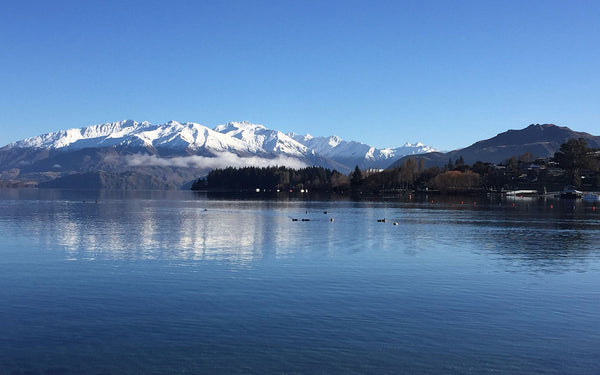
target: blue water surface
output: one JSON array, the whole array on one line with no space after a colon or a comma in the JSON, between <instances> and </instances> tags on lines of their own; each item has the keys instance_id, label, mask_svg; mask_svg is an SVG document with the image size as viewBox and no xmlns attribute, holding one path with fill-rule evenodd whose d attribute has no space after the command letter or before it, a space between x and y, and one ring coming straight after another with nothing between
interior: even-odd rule
<instances>
[{"instance_id":1,"label":"blue water surface","mask_svg":"<svg viewBox=\"0 0 600 375\"><path fill-rule=\"evenodd\" d=\"M189 192L100 192L42 191L32 190L0 190L0 374L143 374L184 373L260 374L415 373L497 374L528 373L600 373L600 214L589 204L521 200L469 202L456 198L445 199L368 201L331 200L214 198Z\"/></svg>"}]
</instances>

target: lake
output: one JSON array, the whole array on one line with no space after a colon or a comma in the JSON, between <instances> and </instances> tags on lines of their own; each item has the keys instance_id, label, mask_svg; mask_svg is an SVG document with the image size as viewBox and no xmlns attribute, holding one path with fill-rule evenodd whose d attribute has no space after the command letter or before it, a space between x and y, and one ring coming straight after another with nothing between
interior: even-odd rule
<instances>
[{"instance_id":1,"label":"lake","mask_svg":"<svg viewBox=\"0 0 600 375\"><path fill-rule=\"evenodd\" d=\"M503 374L526 373L585 374L600 373L600 208L588 203L530 199L488 199L427 197L420 200L362 201L290 198L272 199L215 197L189 192L92 192L0 189L0 374L149 374L182 373L254 374L276 373L297 374L395 373Z\"/></svg>"}]
</instances>

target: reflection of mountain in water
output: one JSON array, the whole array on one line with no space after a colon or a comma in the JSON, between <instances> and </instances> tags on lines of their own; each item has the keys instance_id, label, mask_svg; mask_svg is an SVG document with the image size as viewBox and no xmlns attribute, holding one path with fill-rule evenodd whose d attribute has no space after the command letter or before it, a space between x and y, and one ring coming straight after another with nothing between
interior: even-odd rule
<instances>
[{"instance_id":1,"label":"reflection of mountain in water","mask_svg":"<svg viewBox=\"0 0 600 375\"><path fill-rule=\"evenodd\" d=\"M119 204L91 203L69 203L80 207L75 208L79 216L56 214L47 220L52 223L52 229L58 236L59 243L65 247L70 258L77 259L105 258L112 259L177 259L200 260L226 260L240 263L244 263L263 256L268 249L262 246L265 236L277 236L278 219L264 215L252 215L238 209L234 210L221 209L205 211L197 207L173 207L168 200L157 206L141 200L130 201L126 200ZM122 215L125 210L129 215Z\"/></svg>"},{"instance_id":2,"label":"reflection of mountain in water","mask_svg":"<svg viewBox=\"0 0 600 375\"><path fill-rule=\"evenodd\" d=\"M8 226L40 244L45 249L63 249L68 259L175 260L214 260L243 265L261 259L308 254L327 257L354 256L357 263L364 257L388 255L390 259L420 266L419 259L430 257L451 261L462 267L476 267L482 262L499 259L502 268L522 272L563 272L569 270L585 270L599 254L597 243L600 233L600 213L580 203L575 207L558 204L551 210L546 203L493 204L464 205L448 201L443 203L411 202L377 202L274 200L270 201L211 199L181 192L81 192L14 190L1 193L0 233ZM310 218L310 222L292 222L291 217ZM388 219L386 223L377 223L382 216ZM323 214L324 207L329 211L328 215Z\"/></svg>"}]
</instances>

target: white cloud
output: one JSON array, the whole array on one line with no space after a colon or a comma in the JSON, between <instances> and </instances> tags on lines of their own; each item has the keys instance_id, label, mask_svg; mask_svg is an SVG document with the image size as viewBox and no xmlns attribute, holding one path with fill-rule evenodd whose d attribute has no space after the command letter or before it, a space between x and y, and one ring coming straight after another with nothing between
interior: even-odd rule
<instances>
[{"instance_id":1,"label":"white cloud","mask_svg":"<svg viewBox=\"0 0 600 375\"><path fill-rule=\"evenodd\" d=\"M252 166L257 167L280 166L284 166L297 169L307 167L307 164L300 160L292 157L280 156L271 159L258 157L259 156L241 157L232 153L220 153L214 157L192 156L163 158L152 155L148 155L138 154L125 157L127 165L135 167L151 166L164 167L176 167L206 169L211 169L231 167L245 167Z\"/></svg>"}]
</instances>

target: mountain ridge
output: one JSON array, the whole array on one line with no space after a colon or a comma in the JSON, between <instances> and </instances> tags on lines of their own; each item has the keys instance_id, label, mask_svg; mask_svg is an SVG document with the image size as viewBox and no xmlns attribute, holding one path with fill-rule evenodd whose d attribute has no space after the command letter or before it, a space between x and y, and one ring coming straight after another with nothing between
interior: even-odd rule
<instances>
[{"instance_id":1,"label":"mountain ridge","mask_svg":"<svg viewBox=\"0 0 600 375\"><path fill-rule=\"evenodd\" d=\"M335 135L327 137L313 137L309 134L304 135L300 135L289 133L292 138L305 145L321 155L348 164L358 166L364 169L376 167L378 162L383 164L387 160L394 159L406 155L412 155L438 151L434 147L426 146L419 142L412 144L407 142L402 146L394 148L385 148L379 149L357 141L345 141Z\"/></svg>"},{"instance_id":2,"label":"mountain ridge","mask_svg":"<svg viewBox=\"0 0 600 375\"><path fill-rule=\"evenodd\" d=\"M297 137L250 122L231 122L211 128L192 122L181 123L173 121L158 125L130 120L100 124L48 133L14 142L0 148L0 179L10 178L31 178L39 182L61 175L76 173L89 173L101 170L112 173L120 173L133 168L150 167L171 169L164 172L152 171L163 178L173 178L173 169L180 171L176 183L185 184L184 179L204 174L213 168L226 167L282 165L297 168L316 165L348 173L357 165L363 168L384 167L403 152L407 154L435 150L431 147L406 145L395 149L378 149L359 142L341 140L338 136L322 137ZM336 140L327 146L324 140ZM318 152L314 145L320 146Z\"/></svg>"},{"instance_id":3,"label":"mountain ridge","mask_svg":"<svg viewBox=\"0 0 600 375\"><path fill-rule=\"evenodd\" d=\"M535 158L551 157L559 150L561 145L569 139L582 138L588 142L588 146L594 148L600 148L600 136L595 136L588 133L574 131L567 127L563 127L552 124L532 124L522 129L511 129L484 140L477 141L469 146L447 152L433 152L421 155L427 167L436 166L441 167L448 164L450 159L454 161L462 157L465 163L472 164L478 161L496 163L503 162L511 157L529 153ZM394 168L399 166L406 160L407 155L391 164L388 168Z\"/></svg>"},{"instance_id":4,"label":"mountain ridge","mask_svg":"<svg viewBox=\"0 0 600 375\"><path fill-rule=\"evenodd\" d=\"M109 188L155 188L159 189L186 186L193 180L216 168L255 166L282 166L297 168L315 165L348 173L357 165L362 169L393 168L402 164L407 157L416 155L424 160L426 166L443 166L462 157L468 165L477 161L499 163L511 157L529 153L536 157L551 157L567 139L584 137L590 147L600 148L600 137L552 124L532 124L523 129L511 129L463 148L443 153L420 143L406 143L400 147L379 149L357 141L346 141L337 136L317 137L307 134L286 133L248 122L232 122L217 126L213 129L193 122L180 123L174 120L160 125L130 120L101 124L49 133L15 142L0 148L0 180L42 183L75 174L92 176Z\"/></svg>"}]
</instances>

